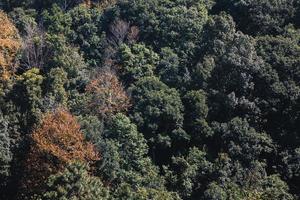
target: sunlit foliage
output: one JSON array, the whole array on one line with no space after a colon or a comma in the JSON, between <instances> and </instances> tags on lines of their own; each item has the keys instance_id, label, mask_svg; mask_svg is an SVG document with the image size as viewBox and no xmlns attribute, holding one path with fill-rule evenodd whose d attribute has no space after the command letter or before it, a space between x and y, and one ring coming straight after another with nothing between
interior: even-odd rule
<instances>
[{"instance_id":1,"label":"sunlit foliage","mask_svg":"<svg viewBox=\"0 0 300 200\"><path fill-rule=\"evenodd\" d=\"M14 72L14 69L15 65L14 64L15 58L20 47L21 47L21 43L18 31L14 25L8 17L4 12L0 10L0 22L1 20L0 27L0 74L1 78L5 79L9 78L12 73Z\"/></svg>"}]
</instances>

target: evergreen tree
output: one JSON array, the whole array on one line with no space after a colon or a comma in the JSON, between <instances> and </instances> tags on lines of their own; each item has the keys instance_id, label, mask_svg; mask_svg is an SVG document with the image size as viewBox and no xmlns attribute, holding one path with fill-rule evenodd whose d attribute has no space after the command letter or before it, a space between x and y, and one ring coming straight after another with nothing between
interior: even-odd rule
<instances>
[{"instance_id":1,"label":"evergreen tree","mask_svg":"<svg viewBox=\"0 0 300 200\"><path fill-rule=\"evenodd\" d=\"M100 200L98 199L104 200L109 199L109 190L106 188L98 177L91 176L88 171L89 169L87 166L81 163L73 163L68 166L65 170L56 174L52 175L48 178L47 183L46 193L42 195L40 199L45 200L63 200L67 199L82 200Z\"/></svg>"},{"instance_id":2,"label":"evergreen tree","mask_svg":"<svg viewBox=\"0 0 300 200\"><path fill-rule=\"evenodd\" d=\"M177 90L169 88L168 86L161 82L155 77L145 77L134 84L130 89L132 100L135 106L131 109L131 117L138 127L139 131L143 132L146 138L150 143L150 147L153 149L157 149L157 154L161 148L164 149L172 147L175 143L184 142L190 138L188 136L182 128L183 122L183 105ZM160 160L163 156L160 153Z\"/></svg>"},{"instance_id":3,"label":"evergreen tree","mask_svg":"<svg viewBox=\"0 0 300 200\"><path fill-rule=\"evenodd\" d=\"M11 148L12 148L10 136L8 130L8 123L5 118L4 119L1 109L0 112L0 181L1 179L0 186L1 194L3 194L5 189L5 186L7 186L8 179L11 173L10 170L10 166L12 159L12 155Z\"/></svg>"}]
</instances>

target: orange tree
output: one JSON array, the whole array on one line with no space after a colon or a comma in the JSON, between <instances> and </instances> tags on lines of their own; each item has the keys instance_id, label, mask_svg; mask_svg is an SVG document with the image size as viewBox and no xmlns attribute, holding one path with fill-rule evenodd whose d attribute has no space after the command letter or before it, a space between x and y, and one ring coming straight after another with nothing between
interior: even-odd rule
<instances>
[{"instance_id":1,"label":"orange tree","mask_svg":"<svg viewBox=\"0 0 300 200\"><path fill-rule=\"evenodd\" d=\"M18 31L14 25L3 11L0 10L0 75L1 79L8 79L13 71L14 70L13 63L13 62L18 51L21 46L21 43Z\"/></svg>"},{"instance_id":2,"label":"orange tree","mask_svg":"<svg viewBox=\"0 0 300 200\"><path fill-rule=\"evenodd\" d=\"M99 157L92 144L85 141L79 125L76 119L67 111L61 108L54 111L46 113L43 118L40 125L33 132L31 137L33 144L32 144L25 162L25 175L22 183L22 187L24 190L23 194L32 196L33 193L41 192L42 184L50 175L63 169L66 165L75 161L80 161L86 163L90 163L99 159Z\"/></svg>"}]
</instances>

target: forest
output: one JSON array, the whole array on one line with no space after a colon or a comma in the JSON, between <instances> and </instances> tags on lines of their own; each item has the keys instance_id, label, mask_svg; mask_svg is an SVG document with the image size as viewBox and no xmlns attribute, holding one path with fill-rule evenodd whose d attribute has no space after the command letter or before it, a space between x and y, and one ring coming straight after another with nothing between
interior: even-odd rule
<instances>
[{"instance_id":1,"label":"forest","mask_svg":"<svg viewBox=\"0 0 300 200\"><path fill-rule=\"evenodd\" d=\"M300 0L0 0L0 200L300 200Z\"/></svg>"}]
</instances>

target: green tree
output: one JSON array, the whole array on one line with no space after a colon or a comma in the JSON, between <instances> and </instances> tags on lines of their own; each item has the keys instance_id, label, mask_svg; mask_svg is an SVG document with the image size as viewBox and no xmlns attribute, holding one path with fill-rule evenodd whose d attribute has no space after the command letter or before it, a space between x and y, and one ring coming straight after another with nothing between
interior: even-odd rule
<instances>
[{"instance_id":1,"label":"green tree","mask_svg":"<svg viewBox=\"0 0 300 200\"><path fill-rule=\"evenodd\" d=\"M135 44L131 47L130 47L126 45L121 46L120 51L120 71L122 75L124 82L128 85L135 82L144 77L151 76L153 76L159 59L159 56L152 50L146 47L145 45L141 44Z\"/></svg>"},{"instance_id":2,"label":"green tree","mask_svg":"<svg viewBox=\"0 0 300 200\"><path fill-rule=\"evenodd\" d=\"M174 89L169 88L168 86L161 82L155 77L146 77L141 79L133 85L130 89L132 100L135 106L132 109L131 113L131 117L138 127L140 131L144 134L146 139L150 142L152 148L154 147L165 148L170 147L177 141L183 140L184 141L188 138L187 134L182 130L183 120L183 106L178 92Z\"/></svg>"},{"instance_id":3,"label":"green tree","mask_svg":"<svg viewBox=\"0 0 300 200\"><path fill-rule=\"evenodd\" d=\"M257 81L264 68L263 60L258 56L255 47L255 40L251 37L236 31L234 22L231 17L223 13L209 22L207 32L205 37L209 41L204 44L203 51L204 51L202 60L198 64L198 68L195 74L195 78L200 76L200 80L204 80L199 86L210 89L208 102L210 102L210 117L217 121L227 121L237 116L244 117L258 124L261 111L255 98L255 91L260 83L260 81ZM196 86L198 85L197 80L195 79ZM213 33L210 35L210 30Z\"/></svg>"},{"instance_id":4,"label":"green tree","mask_svg":"<svg viewBox=\"0 0 300 200\"><path fill-rule=\"evenodd\" d=\"M224 184L220 184L213 182L209 185L207 190L205 192L205 199L212 200L226 200L226 199L245 200L294 200L293 196L288 192L288 187L285 182L281 180L277 175L273 175L267 177L256 185L255 188L243 188L236 184L232 182L228 182Z\"/></svg>"},{"instance_id":5,"label":"green tree","mask_svg":"<svg viewBox=\"0 0 300 200\"><path fill-rule=\"evenodd\" d=\"M114 193L114 197L115 199L126 200L146 200L150 199L155 200L180 200L179 196L175 193L173 192L169 192L165 190L160 189L148 188L141 187L137 188L131 188L130 185L125 184L121 184L120 188Z\"/></svg>"},{"instance_id":6,"label":"green tree","mask_svg":"<svg viewBox=\"0 0 300 200\"><path fill-rule=\"evenodd\" d=\"M96 9L90 9L84 6L80 6L73 9L68 13L72 19L71 28L72 32L68 37L72 44L79 46L80 52L82 52L86 62L90 66L95 67L101 65L103 61L103 57L106 44L106 39L103 27L102 15L100 11Z\"/></svg>"},{"instance_id":7,"label":"green tree","mask_svg":"<svg viewBox=\"0 0 300 200\"><path fill-rule=\"evenodd\" d=\"M189 71L181 61L177 54L170 48L162 48L160 54L160 60L158 64L156 69L157 73L160 78L160 80L166 84L171 87L180 88L185 86L181 85L189 81L190 77L189 76Z\"/></svg>"},{"instance_id":8,"label":"green tree","mask_svg":"<svg viewBox=\"0 0 300 200\"><path fill-rule=\"evenodd\" d=\"M291 200L295 198L289 193L289 188L287 184L283 181L282 181L278 175L272 175L263 180L261 185L262 189L262 193L261 198L263 200L287 200Z\"/></svg>"},{"instance_id":9,"label":"green tree","mask_svg":"<svg viewBox=\"0 0 300 200\"><path fill-rule=\"evenodd\" d=\"M274 139L284 146L294 147L295 148L299 146L300 142L296 132L299 128L298 106L299 104L299 93L300 89L299 84L300 73L299 69L300 59L300 47L298 42L299 33L295 32L290 36L280 36L274 37L268 36L256 38L257 42L256 48L259 56L263 58L266 64L260 76L262 81L258 88L257 96L266 101L266 104L261 109L270 123L279 125L276 128L270 124L267 124L268 130Z\"/></svg>"},{"instance_id":10,"label":"green tree","mask_svg":"<svg viewBox=\"0 0 300 200\"><path fill-rule=\"evenodd\" d=\"M100 163L102 166L99 171L105 179L109 181L114 188L118 188L123 184L128 184L132 189L141 187L145 188L151 188L159 190L164 188L164 181L159 175L158 169L152 162L148 156L148 147L146 141L141 133L139 133L136 126L129 119L129 118L122 114L117 114L112 118L103 134L103 140L98 147L103 153Z\"/></svg>"},{"instance_id":11,"label":"green tree","mask_svg":"<svg viewBox=\"0 0 300 200\"><path fill-rule=\"evenodd\" d=\"M185 117L184 121L185 129L191 136L193 142L199 144L199 143L203 143L207 138L213 134L212 130L207 121L207 118L209 109L207 103L207 94L202 90L191 90L183 97L183 101L185 108Z\"/></svg>"},{"instance_id":12,"label":"green tree","mask_svg":"<svg viewBox=\"0 0 300 200\"><path fill-rule=\"evenodd\" d=\"M208 84L213 72L213 71L217 64L216 62L219 56L223 55L226 51L228 45L233 39L236 30L235 27L235 23L230 15L222 13L214 16L208 19L205 29L203 33L203 44L201 48L201 53L199 53L199 58L196 65L191 69L192 84L194 87L204 89L208 87Z\"/></svg>"},{"instance_id":13,"label":"green tree","mask_svg":"<svg viewBox=\"0 0 300 200\"><path fill-rule=\"evenodd\" d=\"M121 16L129 21L132 21L140 27L142 38L149 43L150 43L157 47L169 47L175 50L181 58L187 60L194 56L195 51L201 40L202 29L208 18L208 10L213 5L213 1L207 0L177 0L173 1L163 0L163 1L155 0L145 1L139 0L137 1L121 1L118 5L121 10Z\"/></svg>"},{"instance_id":14,"label":"green tree","mask_svg":"<svg viewBox=\"0 0 300 200\"><path fill-rule=\"evenodd\" d=\"M10 98L9 98L11 90L8 90L4 100L0 98L0 151L0 199L8 199L16 195L16 185L22 172L22 168L20 167L20 163L24 155L24 151L26 147L24 149L24 139L23 134L27 131L23 127L21 122L23 117L18 107L14 105Z\"/></svg>"},{"instance_id":15,"label":"green tree","mask_svg":"<svg viewBox=\"0 0 300 200\"><path fill-rule=\"evenodd\" d=\"M170 166L166 170L166 176L168 188L172 190L178 191L178 192L183 199L199 199L203 194L204 190L209 182L209 179L213 171L213 164L207 158L207 154L199 149L195 147L189 149L187 155L181 156L173 157Z\"/></svg>"},{"instance_id":16,"label":"green tree","mask_svg":"<svg viewBox=\"0 0 300 200\"><path fill-rule=\"evenodd\" d=\"M32 9L25 9L18 7L19 8L14 8L9 14L15 25L19 31L20 33L20 35L24 35L26 33L26 29L29 24L34 25L36 25L36 18L37 14L36 10Z\"/></svg>"},{"instance_id":17,"label":"green tree","mask_svg":"<svg viewBox=\"0 0 300 200\"><path fill-rule=\"evenodd\" d=\"M109 199L109 190L103 184L99 178L93 176L88 173L89 168L85 165L80 163L71 164L63 171L53 175L48 178L47 183L46 192L42 195L41 199L46 200L64 200L68 199L81 200L100 200L98 199L104 200Z\"/></svg>"},{"instance_id":18,"label":"green tree","mask_svg":"<svg viewBox=\"0 0 300 200\"><path fill-rule=\"evenodd\" d=\"M219 124L215 123L214 126L215 136L219 139L214 139L221 142L219 147L229 155L232 159L241 161L245 164L258 159L261 160L266 156L271 153L274 148L273 142L270 136L263 132L258 132L252 127L249 124L245 119L238 118L234 118L228 123L223 123Z\"/></svg>"},{"instance_id":19,"label":"green tree","mask_svg":"<svg viewBox=\"0 0 300 200\"><path fill-rule=\"evenodd\" d=\"M82 93L90 78L90 75L87 69L87 65L84 60L82 54L80 54L79 49L74 47L69 44L66 37L59 34L48 34L46 38L48 57L42 68L45 73L50 77L51 70L59 70L54 68L59 68L64 71L66 77L64 81L64 86L69 96L75 96L79 93Z\"/></svg>"},{"instance_id":20,"label":"green tree","mask_svg":"<svg viewBox=\"0 0 300 200\"><path fill-rule=\"evenodd\" d=\"M242 0L231 0L227 1L223 0L217 0L217 6L216 10L227 10L234 18L238 25L239 29L248 34L257 35L264 35L268 34L270 35L275 34L282 33L284 26L291 22L292 22L295 12L296 5L297 1L291 0Z\"/></svg>"},{"instance_id":21,"label":"green tree","mask_svg":"<svg viewBox=\"0 0 300 200\"><path fill-rule=\"evenodd\" d=\"M284 149L283 152L280 153L280 161L281 162L277 161L279 166L279 171L281 175L289 186L292 192L299 196L299 187L297 183L299 182L300 178L299 167L298 167L300 163L300 148L295 148L297 149L288 150Z\"/></svg>"},{"instance_id":22,"label":"green tree","mask_svg":"<svg viewBox=\"0 0 300 200\"><path fill-rule=\"evenodd\" d=\"M61 68L52 68L49 74L48 80L49 78L49 92L50 98L54 98L54 100L57 104L66 105L68 99L68 95L67 94L64 86L65 86L67 79L67 75L65 71Z\"/></svg>"},{"instance_id":23,"label":"green tree","mask_svg":"<svg viewBox=\"0 0 300 200\"><path fill-rule=\"evenodd\" d=\"M14 89L12 92L13 97L12 98L16 104L17 105L21 107L21 108L20 112L22 113L27 117L24 117L23 122L26 125L27 131L30 131L34 123L38 122L41 115L41 112L43 108L42 103L42 85L45 78L41 75L40 70L36 68L31 68L33 69L28 70L18 77L17 83L15 84Z\"/></svg>"},{"instance_id":24,"label":"green tree","mask_svg":"<svg viewBox=\"0 0 300 200\"><path fill-rule=\"evenodd\" d=\"M48 64L49 69L46 71L50 71L50 69L57 67L62 68L65 72L67 76L66 83L67 81L67 89L75 93L74 89L77 89L79 91L86 85L89 80L89 75L87 71L87 65L84 60L83 56L79 53L79 49L71 46L67 41L66 38L62 37L59 35L54 35L49 37L48 36L48 41L51 51L51 59Z\"/></svg>"},{"instance_id":25,"label":"green tree","mask_svg":"<svg viewBox=\"0 0 300 200\"><path fill-rule=\"evenodd\" d=\"M69 33L70 35L71 29L72 19L69 13L64 12L57 4L55 4L50 8L52 9L45 10L42 14L43 25L46 29L49 34L64 34L66 37Z\"/></svg>"},{"instance_id":26,"label":"green tree","mask_svg":"<svg viewBox=\"0 0 300 200\"><path fill-rule=\"evenodd\" d=\"M7 182L10 175L10 165L12 160L11 141L11 140L8 129L8 124L7 120L3 117L2 111L0 109L0 178L1 182L0 185L0 189L1 193L3 193L2 189L7 185Z\"/></svg>"},{"instance_id":27,"label":"green tree","mask_svg":"<svg viewBox=\"0 0 300 200\"><path fill-rule=\"evenodd\" d=\"M80 124L82 132L83 132L86 139L96 145L100 144L102 141L104 129L104 122L100 120L97 116L87 115L81 115L77 117L77 118Z\"/></svg>"},{"instance_id":28,"label":"green tree","mask_svg":"<svg viewBox=\"0 0 300 200\"><path fill-rule=\"evenodd\" d=\"M14 0L3 0L0 5L1 7L8 11L12 10L14 8L18 7L29 8L33 8L39 11L41 11L50 8L55 4L56 4L62 8L63 10L69 9L79 4L84 2L84 0L54 0L56 1L48 0L26 0L22 1Z\"/></svg>"}]
</instances>

